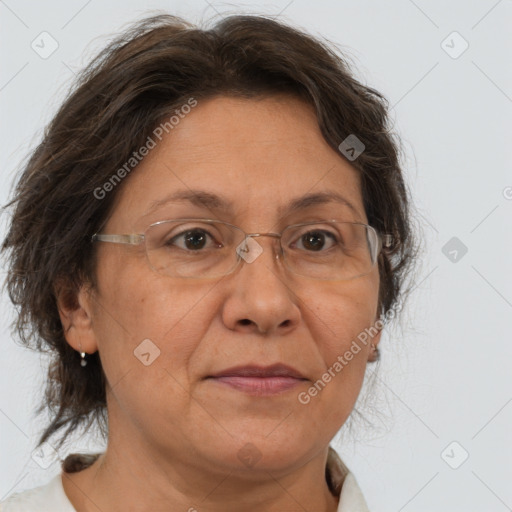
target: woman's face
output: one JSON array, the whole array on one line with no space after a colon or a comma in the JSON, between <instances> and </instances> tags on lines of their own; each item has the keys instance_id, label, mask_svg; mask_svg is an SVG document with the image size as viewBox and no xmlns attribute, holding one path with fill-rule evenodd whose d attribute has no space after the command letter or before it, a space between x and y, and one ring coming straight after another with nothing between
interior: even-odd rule
<instances>
[{"instance_id":1,"label":"woman's face","mask_svg":"<svg viewBox=\"0 0 512 512\"><path fill-rule=\"evenodd\" d=\"M252 263L243 262L232 274L216 279L192 279L164 276L149 268L143 246L97 242L97 288L91 297L82 289L80 299L85 319L76 331L85 352L99 351L106 378L110 429L116 432L116 442L187 463L239 471L252 467L274 471L304 462L322 451L347 419L358 397L371 347L363 343L348 363L344 357L358 335L376 321L379 277L376 265L370 274L348 281L320 281L292 274L275 258L273 237L256 238L263 251ZM122 185L113 214L101 232L119 234L142 233L152 223L168 219L190 217L220 219L236 225L248 233L280 232L288 225L325 217L367 223L358 176L354 168L323 140L313 110L295 98L281 97L252 100L219 97L201 102L152 149ZM243 378L232 381L210 377L230 368L251 365L265 367L279 363L292 367L305 378L263 395L240 387ZM286 211L287 204L306 195L326 192L340 194L353 208L339 202L313 203L296 211ZM215 204L202 205L200 201L164 201L171 193L200 191L220 197L231 209L218 209ZM314 395L307 392L341 357L346 363Z\"/></svg>"}]
</instances>

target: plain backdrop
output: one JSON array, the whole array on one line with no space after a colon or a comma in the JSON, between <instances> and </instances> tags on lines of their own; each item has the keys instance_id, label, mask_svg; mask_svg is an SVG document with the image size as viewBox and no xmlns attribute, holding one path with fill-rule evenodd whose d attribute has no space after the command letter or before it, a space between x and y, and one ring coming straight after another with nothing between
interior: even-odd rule
<instances>
[{"instance_id":1,"label":"plain backdrop","mask_svg":"<svg viewBox=\"0 0 512 512\"><path fill-rule=\"evenodd\" d=\"M404 166L415 204L425 248L402 324L389 327L381 343L382 361L370 391L363 389L357 407L368 421L358 421L350 432L341 431L333 443L360 483L371 511L512 511L512 337L509 332L512 315L512 190L511 153L512 81L511 0L418 0L372 1L296 0L228 3L209 1L80 0L33 2L22 0L0 0L0 200L5 204L23 158L38 141L76 73L115 32L144 15L164 11L200 23L220 14L242 12L272 15L339 45L356 66L359 79L382 92L389 100L394 127L402 137L406 151ZM15 313L4 291L0 298L0 497L45 482L60 470L57 461L43 469L31 455L45 418L33 416L41 395L46 361L16 344L9 328ZM56 51L44 58L32 48L46 31ZM97 442L92 434L75 440L69 449L88 451ZM7 219L3 214L1 228L3 237Z\"/></svg>"}]
</instances>

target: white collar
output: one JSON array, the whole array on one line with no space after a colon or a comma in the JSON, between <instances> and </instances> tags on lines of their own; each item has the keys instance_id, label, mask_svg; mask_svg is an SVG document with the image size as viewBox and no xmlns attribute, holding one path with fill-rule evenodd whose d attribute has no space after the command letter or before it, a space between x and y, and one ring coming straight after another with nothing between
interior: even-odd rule
<instances>
[{"instance_id":1,"label":"white collar","mask_svg":"<svg viewBox=\"0 0 512 512\"><path fill-rule=\"evenodd\" d=\"M334 495L339 496L339 503L337 512L369 512L365 499L355 477L350 471L333 448L329 446L329 450L326 469L326 477L329 487Z\"/></svg>"}]
</instances>

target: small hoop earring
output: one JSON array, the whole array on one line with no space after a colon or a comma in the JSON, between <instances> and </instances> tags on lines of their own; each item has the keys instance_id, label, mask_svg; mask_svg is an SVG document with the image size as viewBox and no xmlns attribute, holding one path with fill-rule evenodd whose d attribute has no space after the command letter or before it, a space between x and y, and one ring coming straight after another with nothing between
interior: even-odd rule
<instances>
[{"instance_id":1,"label":"small hoop earring","mask_svg":"<svg viewBox=\"0 0 512 512\"><path fill-rule=\"evenodd\" d=\"M80 343L80 355L81 359L80 363L82 367L85 367L87 365L87 361L85 359L85 352L82 351L82 347Z\"/></svg>"},{"instance_id":2,"label":"small hoop earring","mask_svg":"<svg viewBox=\"0 0 512 512\"><path fill-rule=\"evenodd\" d=\"M380 358L380 352L378 347L373 343L371 343L371 347L373 352L372 359L370 359L370 362L375 362L379 360Z\"/></svg>"}]
</instances>

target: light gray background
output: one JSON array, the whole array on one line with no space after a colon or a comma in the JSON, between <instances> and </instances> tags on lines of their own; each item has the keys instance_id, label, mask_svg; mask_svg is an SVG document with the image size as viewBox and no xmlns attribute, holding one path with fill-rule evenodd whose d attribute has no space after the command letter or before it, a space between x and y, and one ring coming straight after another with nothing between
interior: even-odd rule
<instances>
[{"instance_id":1,"label":"light gray background","mask_svg":"<svg viewBox=\"0 0 512 512\"><path fill-rule=\"evenodd\" d=\"M13 179L22 159L38 140L74 75L107 40L108 36L142 15L162 9L198 22L221 12L280 13L282 19L341 45L355 62L362 80L384 93L392 106L392 118L407 147L406 173L422 223L426 249L409 306L403 316L403 329L391 328L382 339L382 363L377 380L373 411L358 406L374 424L335 441L338 450L358 479L372 511L512 511L512 399L510 318L512 314L512 206L511 139L512 91L511 53L512 0L445 1L405 0L375 2L356 0L289 1L224 3L204 0L178 1L90 0L31 2L23 0L0 0L0 110L1 203L5 205ZM14 311L4 292L0 309L0 496L45 482L60 470L56 462L43 470L30 456L42 424L32 416L42 382L44 360L14 344L8 327ZM48 59L41 58L30 46L43 30L49 32L60 46ZM441 250L455 236L469 249L453 263ZM91 448L90 440L82 439L71 445L74 450ZM447 37L455 30L470 46L456 58L464 43L458 35ZM470 456L457 470L449 466L457 465L465 450ZM5 233L5 214L1 234Z\"/></svg>"}]
</instances>

